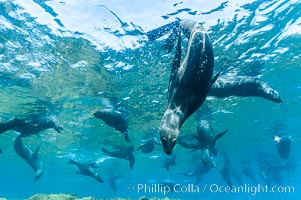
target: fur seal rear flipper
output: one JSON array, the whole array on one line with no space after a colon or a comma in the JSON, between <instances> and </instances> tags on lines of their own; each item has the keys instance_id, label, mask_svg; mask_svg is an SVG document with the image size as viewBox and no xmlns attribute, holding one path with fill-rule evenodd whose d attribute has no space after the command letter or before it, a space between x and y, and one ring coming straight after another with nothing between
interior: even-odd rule
<instances>
[{"instance_id":1,"label":"fur seal rear flipper","mask_svg":"<svg viewBox=\"0 0 301 200\"><path fill-rule=\"evenodd\" d=\"M265 99L270 100L277 103L282 103L282 101L278 92L274 89L270 87L264 82L256 78L248 76L244 76L230 77L220 76L222 77L219 77L210 90L208 95L217 97L222 98L230 96L240 96L244 97L253 96L265 98Z\"/></svg>"},{"instance_id":2,"label":"fur seal rear flipper","mask_svg":"<svg viewBox=\"0 0 301 200\"><path fill-rule=\"evenodd\" d=\"M159 129L160 133L160 138L163 145L164 152L169 155L171 154L173 149L177 142L177 138L181 127L187 118L191 116L203 103L213 83L216 78L212 79L214 67L214 56L212 44L208 35L201 24L188 20L183 21L179 21L179 27L180 33L183 33L188 38L188 42L185 56L181 64L181 34L178 35L178 40L175 55L173 61L168 90L168 101L167 108L162 119L161 124Z\"/></svg>"},{"instance_id":3,"label":"fur seal rear flipper","mask_svg":"<svg viewBox=\"0 0 301 200\"><path fill-rule=\"evenodd\" d=\"M38 158L38 152L40 148L40 145L37 147L35 151L32 151L29 147L24 144L23 143L20 135L16 137L14 144L14 148L17 154L21 157L36 171L36 175L34 179L34 181L35 181L40 178L43 174L44 170L43 166L43 162Z\"/></svg>"}]
</instances>

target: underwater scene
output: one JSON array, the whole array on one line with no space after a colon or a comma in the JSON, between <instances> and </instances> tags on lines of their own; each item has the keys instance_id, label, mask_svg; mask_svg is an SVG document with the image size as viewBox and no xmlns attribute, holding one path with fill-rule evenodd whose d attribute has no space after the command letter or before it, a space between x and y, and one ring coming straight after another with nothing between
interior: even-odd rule
<instances>
[{"instance_id":1,"label":"underwater scene","mask_svg":"<svg viewBox=\"0 0 301 200\"><path fill-rule=\"evenodd\" d=\"M0 199L18 200L59 199L193 199L197 200L240 199L255 199L296 200L301 198L301 171L300 166L301 134L301 0L231 0L201 1L155 0L0 0Z\"/></svg>"}]
</instances>

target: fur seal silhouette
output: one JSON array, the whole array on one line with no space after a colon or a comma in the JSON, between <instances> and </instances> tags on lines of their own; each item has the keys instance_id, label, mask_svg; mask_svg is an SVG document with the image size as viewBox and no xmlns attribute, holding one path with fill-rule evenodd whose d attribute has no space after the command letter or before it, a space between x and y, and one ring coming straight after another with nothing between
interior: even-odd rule
<instances>
[{"instance_id":1,"label":"fur seal silhouette","mask_svg":"<svg viewBox=\"0 0 301 200\"><path fill-rule=\"evenodd\" d=\"M102 150L103 154L107 155L111 157L115 157L115 158L128 160L130 169L133 169L135 162L135 157L133 153L134 149L134 147L132 146L125 148L119 148L119 150L114 151L110 151L105 148L102 148Z\"/></svg>"},{"instance_id":2,"label":"fur seal silhouette","mask_svg":"<svg viewBox=\"0 0 301 200\"><path fill-rule=\"evenodd\" d=\"M222 169L221 171L220 169L220 172L224 180L230 188L231 187L233 186L232 181L231 174L232 168L232 164L230 158L229 159L228 155L223 155L224 161L224 165Z\"/></svg>"},{"instance_id":3,"label":"fur seal silhouette","mask_svg":"<svg viewBox=\"0 0 301 200\"><path fill-rule=\"evenodd\" d=\"M23 126L27 124L28 123L24 120L16 117L13 117L7 120L1 119L0 120L0 134L1 134L9 130L12 130L14 127L19 126Z\"/></svg>"},{"instance_id":4,"label":"fur seal silhouette","mask_svg":"<svg viewBox=\"0 0 301 200\"><path fill-rule=\"evenodd\" d=\"M196 177L194 184L196 185L200 183L202 180L202 175L208 173L211 169L215 167L214 165L206 165L199 163L201 164L196 165L194 169L191 169L187 171L180 173L180 174L185 176L188 177Z\"/></svg>"},{"instance_id":5,"label":"fur seal silhouette","mask_svg":"<svg viewBox=\"0 0 301 200\"><path fill-rule=\"evenodd\" d=\"M214 68L214 56L212 44L208 35L201 24L188 20L183 21L178 21L154 30L148 33L147 35L149 39L153 40L163 35L172 29L173 31L166 41L166 43L163 48L171 50L177 40L176 51L173 61L168 90L168 101L167 108L163 116L159 130L160 132L160 138L163 145L164 152L169 155L172 153L173 149L176 144L180 129L187 118L188 118L203 104L212 85L217 78L220 72L212 79ZM188 41L186 53L182 63L181 62L181 32L188 38ZM156 37L156 33L159 35Z\"/></svg>"},{"instance_id":6,"label":"fur seal silhouette","mask_svg":"<svg viewBox=\"0 0 301 200\"><path fill-rule=\"evenodd\" d=\"M220 76L212 86L210 90L208 95L217 97L222 98L230 96L237 96L246 97L253 96L265 98L265 99L270 100L277 103L282 103L282 101L278 92L274 89L270 87L264 82L256 78L248 76L240 76L232 77Z\"/></svg>"},{"instance_id":7,"label":"fur seal silhouette","mask_svg":"<svg viewBox=\"0 0 301 200\"><path fill-rule=\"evenodd\" d=\"M136 151L141 150L142 152L147 154L153 152L153 151L158 144L161 144L154 135L152 137L147 139L143 139L141 144L136 150Z\"/></svg>"},{"instance_id":8,"label":"fur seal silhouette","mask_svg":"<svg viewBox=\"0 0 301 200\"><path fill-rule=\"evenodd\" d=\"M291 137L289 136L284 136L278 137L280 136L275 136L274 139L275 143L276 141L276 146L278 153L281 158L286 160L289 156L291 147Z\"/></svg>"},{"instance_id":9,"label":"fur seal silhouette","mask_svg":"<svg viewBox=\"0 0 301 200\"><path fill-rule=\"evenodd\" d=\"M11 127L13 128L11 129L20 133L20 137L27 137L33 135L35 135L44 130L52 128L59 133L61 133L63 128L62 127L60 123L58 122L57 118L53 116L49 116L33 115L26 119L23 120L27 123L24 125Z\"/></svg>"},{"instance_id":10,"label":"fur seal silhouette","mask_svg":"<svg viewBox=\"0 0 301 200\"><path fill-rule=\"evenodd\" d=\"M89 176L95 179L99 182L102 183L104 182L102 178L98 173L96 170L97 167L95 162L89 163L81 163L78 161L74 160L70 158L69 159L69 164L73 164L77 166L79 170L77 173L87 176Z\"/></svg>"},{"instance_id":11,"label":"fur seal silhouette","mask_svg":"<svg viewBox=\"0 0 301 200\"><path fill-rule=\"evenodd\" d=\"M217 140L221 138L226 132L227 134L227 130L224 131L214 136L212 133L212 128L209 123L209 122L205 120L201 120L197 128L197 136L194 137L199 141L199 142L202 153L201 158L204 164L206 165L210 162L210 158L212 154L217 155L217 151L215 147L216 145Z\"/></svg>"},{"instance_id":12,"label":"fur seal silhouette","mask_svg":"<svg viewBox=\"0 0 301 200\"><path fill-rule=\"evenodd\" d=\"M34 179L34 181L35 181L40 178L43 174L44 170L43 166L43 162L38 158L38 152L40 148L40 145L33 151L27 146L23 143L20 135L18 135L15 140L14 144L14 148L17 154L21 157L36 171L36 175Z\"/></svg>"},{"instance_id":13,"label":"fur seal silhouette","mask_svg":"<svg viewBox=\"0 0 301 200\"><path fill-rule=\"evenodd\" d=\"M94 113L95 117L100 119L106 124L114 128L118 131L124 134L124 137L127 142L129 142L128 127L128 115L129 113L125 106L119 101L115 98L101 98L102 103L105 107L105 108L100 109Z\"/></svg>"},{"instance_id":14,"label":"fur seal silhouette","mask_svg":"<svg viewBox=\"0 0 301 200\"><path fill-rule=\"evenodd\" d=\"M197 128L197 135L192 135L192 134L181 136L179 138L178 142L182 147L195 150L202 150L201 157L201 159L204 165L207 165L212 162L211 159L212 154L216 156L217 155L216 144L217 140L219 140L227 131L227 130L220 133L216 135L213 135L213 130L211 126L208 121L204 120L200 120L199 124Z\"/></svg>"}]
</instances>

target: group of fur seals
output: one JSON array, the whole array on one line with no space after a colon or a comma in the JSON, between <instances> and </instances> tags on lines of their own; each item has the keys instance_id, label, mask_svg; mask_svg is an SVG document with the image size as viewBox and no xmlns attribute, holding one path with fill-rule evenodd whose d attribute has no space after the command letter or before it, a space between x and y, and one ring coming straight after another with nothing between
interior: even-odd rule
<instances>
[{"instance_id":1,"label":"group of fur seals","mask_svg":"<svg viewBox=\"0 0 301 200\"><path fill-rule=\"evenodd\" d=\"M161 142L162 142L164 152L169 155L172 154L173 149L176 144L180 129L186 119L190 117L203 103L208 95L219 97L236 96L255 96L264 98L278 103L282 102L279 93L275 90L271 88L265 83L253 77L245 76L238 76L233 78L227 77L219 77L221 70L212 78L214 69L214 54L212 45L208 35L200 23L189 20L178 20L150 31L146 34L149 40L154 40L163 36L171 32L162 48L170 52L176 43L176 49L173 61L172 66L168 89L168 98L167 107L162 119L159 129ZM182 32L188 39L186 53L181 63L181 36ZM191 144L198 145L195 141L190 140Z\"/></svg>"},{"instance_id":2,"label":"group of fur seals","mask_svg":"<svg viewBox=\"0 0 301 200\"><path fill-rule=\"evenodd\" d=\"M168 29L172 29L172 33L166 43L166 47L172 48L174 44L174 41L177 41L176 50L173 61L168 90L168 99L167 108L163 116L159 130L160 132L160 137L163 147L165 153L169 155L172 153L173 149L176 144L180 129L187 118L188 118L203 104L212 85L217 78L218 74L212 79L214 68L214 59L213 48L209 37L202 25L193 21L187 20L185 21L178 21L157 29L148 34L150 39L155 39L162 35L162 33L166 33ZM181 36L182 32L188 38L188 42L185 56L181 64ZM157 33L158 37L154 37L155 33Z\"/></svg>"}]
</instances>

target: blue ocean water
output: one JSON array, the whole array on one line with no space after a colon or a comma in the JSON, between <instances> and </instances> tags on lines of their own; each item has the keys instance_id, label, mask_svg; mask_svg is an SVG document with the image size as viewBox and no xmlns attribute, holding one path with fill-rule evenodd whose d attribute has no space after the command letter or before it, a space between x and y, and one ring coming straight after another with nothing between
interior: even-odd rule
<instances>
[{"instance_id":1,"label":"blue ocean water","mask_svg":"<svg viewBox=\"0 0 301 200\"><path fill-rule=\"evenodd\" d=\"M75 1L13 0L8 1L0 0L0 118L26 117L33 113L54 114L63 126L62 134L50 128L23 140L33 149L42 144L38 155L44 164L44 175L34 183L34 171L14 150L14 140L19 133L10 130L0 135L0 147L3 152L0 156L0 196L9 199L24 199L38 193L62 193L75 194L79 196L137 198L143 196L150 197L166 197L184 199L300 199L300 153L301 73L301 1L295 0L194 1L146 1L79 0ZM211 38L214 50L216 71L223 66L223 75L232 76L248 75L258 78L279 92L283 103L277 103L258 97L235 97L219 98L209 97L197 112L189 118L181 129L181 135L196 133L196 127L201 115L209 119L215 133L229 130L217 143L216 167L203 174L199 183L195 184L195 176L184 176L183 173L202 165L200 158L200 151L193 151L176 145L174 152L176 156L176 164L166 169L165 163L167 158L160 145L150 154L145 154L140 151L134 151L136 161L133 169L129 168L127 161L110 157L101 152L102 147L138 147L143 139L151 136L156 133L165 110L167 101L167 89L174 51L170 53L160 50L165 38L149 42L145 33L156 28L178 19L189 19L203 23ZM123 135L93 116L94 112L103 107L102 98L116 98L124 104L128 110L130 143L126 142ZM69 157L83 162L96 161L99 173L104 178L104 183L99 183L93 178L76 173L76 166L68 164ZM277 134L291 137L291 150L288 159L283 159L278 155L274 138ZM225 154L231 161L230 171L234 186L242 186L245 190L240 192L226 191L227 184L220 173L225 163ZM269 182L263 179L259 158L263 158L273 169ZM242 173L242 169L247 166L255 175L255 182ZM116 192L109 180L112 174L116 176ZM268 185L268 193L263 189Z\"/></svg>"}]
</instances>

